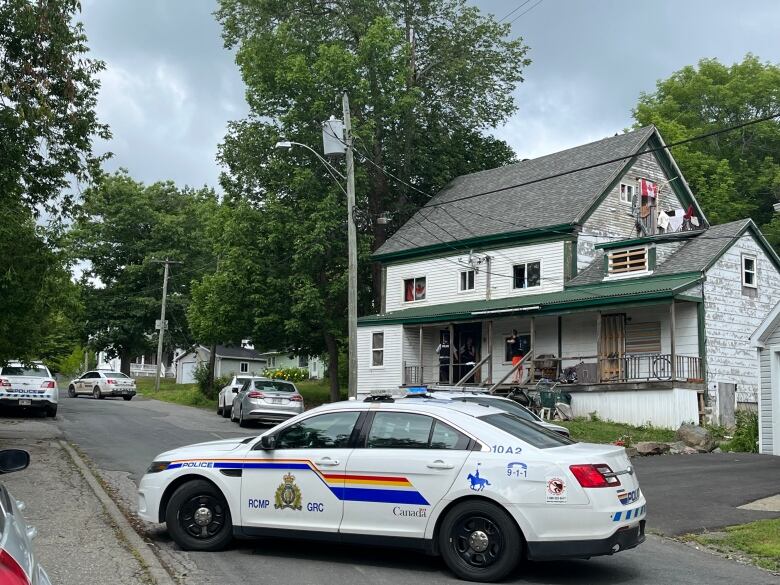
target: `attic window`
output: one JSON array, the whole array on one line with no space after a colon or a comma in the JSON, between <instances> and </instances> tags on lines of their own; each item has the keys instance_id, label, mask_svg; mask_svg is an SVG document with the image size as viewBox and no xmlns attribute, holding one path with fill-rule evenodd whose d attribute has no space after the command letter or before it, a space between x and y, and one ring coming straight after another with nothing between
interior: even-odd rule
<instances>
[{"instance_id":1,"label":"attic window","mask_svg":"<svg viewBox=\"0 0 780 585\"><path fill-rule=\"evenodd\" d=\"M754 256L742 255L742 282L743 286L751 288L757 288L756 271L756 257Z\"/></svg>"},{"instance_id":2,"label":"attic window","mask_svg":"<svg viewBox=\"0 0 780 585\"><path fill-rule=\"evenodd\" d=\"M648 272L648 252L646 246L610 251L608 255L608 268L607 273L610 275L617 275L638 272Z\"/></svg>"},{"instance_id":3,"label":"attic window","mask_svg":"<svg viewBox=\"0 0 780 585\"><path fill-rule=\"evenodd\" d=\"M635 191L635 186L630 184L625 183L621 183L620 186L620 193L619 191L620 202L626 204L631 205L633 202Z\"/></svg>"}]
</instances>

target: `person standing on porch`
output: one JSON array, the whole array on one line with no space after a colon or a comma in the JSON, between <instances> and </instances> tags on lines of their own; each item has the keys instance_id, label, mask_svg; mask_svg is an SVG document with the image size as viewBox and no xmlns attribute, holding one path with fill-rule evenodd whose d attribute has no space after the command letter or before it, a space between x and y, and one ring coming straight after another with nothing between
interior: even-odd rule
<instances>
[{"instance_id":1,"label":"person standing on porch","mask_svg":"<svg viewBox=\"0 0 780 585\"><path fill-rule=\"evenodd\" d=\"M516 330L512 330L512 335L506 340L510 351L512 366L515 367L523 358L523 353L522 340ZM520 384L522 380L524 367L521 364L514 372L512 380L512 384Z\"/></svg>"},{"instance_id":2,"label":"person standing on porch","mask_svg":"<svg viewBox=\"0 0 780 585\"><path fill-rule=\"evenodd\" d=\"M467 337L465 345L461 349L460 353L461 371L459 375L460 379L469 372L475 364L476 360L476 350L473 338L469 336ZM474 375L472 375L464 383L470 383L474 382Z\"/></svg>"},{"instance_id":3,"label":"person standing on porch","mask_svg":"<svg viewBox=\"0 0 780 585\"><path fill-rule=\"evenodd\" d=\"M439 358L440 369L439 374L439 382L445 382L449 383L450 350L449 332L443 332L441 335L441 339L440 343L436 348Z\"/></svg>"}]
</instances>

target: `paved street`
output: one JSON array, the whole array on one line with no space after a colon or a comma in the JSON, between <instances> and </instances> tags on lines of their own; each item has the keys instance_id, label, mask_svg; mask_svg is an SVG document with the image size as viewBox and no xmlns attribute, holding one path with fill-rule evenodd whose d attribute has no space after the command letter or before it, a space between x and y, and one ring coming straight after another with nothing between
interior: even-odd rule
<instances>
[{"instance_id":1,"label":"paved street","mask_svg":"<svg viewBox=\"0 0 780 585\"><path fill-rule=\"evenodd\" d=\"M222 554L179 552L161 525L147 525L149 536L159 548L164 560L190 585L244 585L250 576L257 583L321 583L325 581L351 584L458 583L444 568L440 560L411 552L324 544L305 541L267 540L241 542ZM115 400L69 399L63 396L57 424L71 441L92 458L115 489L115 495L129 506L134 507L134 485L156 453L188 443L249 434L236 425L210 412L137 398L130 402ZM778 584L777 576L671 541L650 535L645 544L635 550L593 560L526 564L512 582L545 585L632 583L636 585L667 584ZM657 507L680 493L678 478L683 473L688 486L701 479L708 460L689 456L685 461L694 466L693 479L666 457L639 461L637 467L650 504L649 529L654 530L653 501ZM724 477L723 467L712 470L716 477ZM676 526L664 519L661 527ZM746 494L758 493L744 488ZM690 509L701 516L699 508Z\"/></svg>"}]
</instances>

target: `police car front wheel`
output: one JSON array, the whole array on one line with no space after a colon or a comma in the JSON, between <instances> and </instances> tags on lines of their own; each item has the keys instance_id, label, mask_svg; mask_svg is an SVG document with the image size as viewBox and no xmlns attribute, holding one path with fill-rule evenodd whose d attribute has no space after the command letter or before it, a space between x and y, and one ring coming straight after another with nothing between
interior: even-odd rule
<instances>
[{"instance_id":1,"label":"police car front wheel","mask_svg":"<svg viewBox=\"0 0 780 585\"><path fill-rule=\"evenodd\" d=\"M232 524L230 511L220 491L210 482L199 480L192 480L177 488L168 504L165 517L169 533L175 542L184 550L213 551L222 550L232 541Z\"/></svg>"},{"instance_id":2,"label":"police car front wheel","mask_svg":"<svg viewBox=\"0 0 780 585\"><path fill-rule=\"evenodd\" d=\"M518 529L508 514L497 506L489 502L472 500L457 505L448 512L442 523L439 533L439 546L442 557L447 565L459 578L472 581L490 582L500 580L514 570L518 563L522 553L522 539Z\"/></svg>"}]
</instances>

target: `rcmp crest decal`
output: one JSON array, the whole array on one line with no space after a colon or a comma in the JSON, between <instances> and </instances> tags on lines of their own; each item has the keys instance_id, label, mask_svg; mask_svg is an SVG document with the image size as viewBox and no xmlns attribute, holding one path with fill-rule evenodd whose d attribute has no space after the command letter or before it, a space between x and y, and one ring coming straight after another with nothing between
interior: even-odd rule
<instances>
[{"instance_id":1,"label":"rcmp crest decal","mask_svg":"<svg viewBox=\"0 0 780 585\"><path fill-rule=\"evenodd\" d=\"M301 492L299 487L294 482L296 477L289 473L283 476L283 483L278 486L275 493L275 500L274 509L281 509L289 508L295 510L302 510L301 497Z\"/></svg>"}]
</instances>

